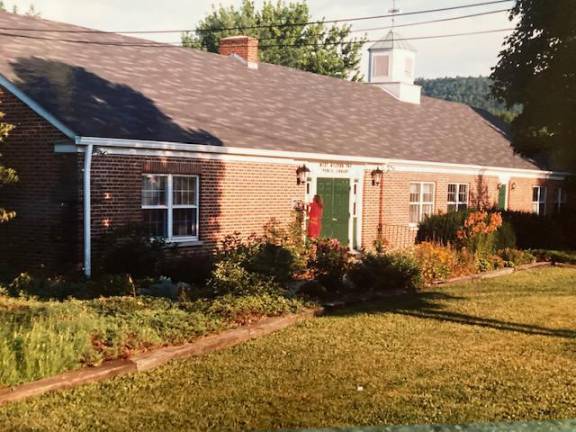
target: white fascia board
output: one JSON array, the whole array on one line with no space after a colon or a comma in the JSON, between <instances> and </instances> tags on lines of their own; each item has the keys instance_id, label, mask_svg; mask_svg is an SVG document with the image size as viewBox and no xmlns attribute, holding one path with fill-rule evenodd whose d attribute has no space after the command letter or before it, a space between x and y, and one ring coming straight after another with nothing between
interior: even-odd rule
<instances>
[{"instance_id":1,"label":"white fascia board","mask_svg":"<svg viewBox=\"0 0 576 432\"><path fill-rule=\"evenodd\" d=\"M34 100L28 96L3 76L0 73L0 85L5 88L36 113L69 138L76 141L77 134L74 132L46 110Z\"/></svg>"},{"instance_id":2,"label":"white fascia board","mask_svg":"<svg viewBox=\"0 0 576 432\"><path fill-rule=\"evenodd\" d=\"M93 145L104 150L110 150L111 155L117 149L131 149L130 154L153 154L165 156L173 156L175 152L197 158L201 155L215 155L243 156L246 161L253 157L273 159L290 159L294 161L322 161L343 162L390 167L391 171L472 175L496 176L501 177L554 179L561 180L571 174L563 172L498 167L437 162L355 156L336 155L319 153L244 148L154 141L81 137L76 141L79 146Z\"/></svg>"}]
</instances>

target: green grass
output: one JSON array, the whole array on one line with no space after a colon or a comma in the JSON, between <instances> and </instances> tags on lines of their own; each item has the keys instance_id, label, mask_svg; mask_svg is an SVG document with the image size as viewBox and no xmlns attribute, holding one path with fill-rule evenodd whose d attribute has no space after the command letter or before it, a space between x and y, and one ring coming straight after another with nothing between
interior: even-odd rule
<instances>
[{"instance_id":1,"label":"green grass","mask_svg":"<svg viewBox=\"0 0 576 432\"><path fill-rule=\"evenodd\" d=\"M231 349L201 357L175 362L151 372L112 380L0 408L0 424L9 430L66 431L112 430L117 431L148 430L192 431L263 430L279 428L393 424L458 423L576 418L576 270L545 268L497 279L470 283L425 293L420 298L389 300L386 304L343 310Z\"/></svg>"},{"instance_id":2,"label":"green grass","mask_svg":"<svg viewBox=\"0 0 576 432\"><path fill-rule=\"evenodd\" d=\"M0 388L54 375L64 371L97 364L104 360L126 357L136 351L141 351L155 346L186 343L204 334L221 330L257 317L281 315L299 310L303 305L299 301L277 296L265 295L242 297L221 297L210 301L200 300L193 302L177 303L162 299L122 297L103 298L89 301L69 300L63 302L38 300L27 298L12 298L0 295Z\"/></svg>"}]
</instances>

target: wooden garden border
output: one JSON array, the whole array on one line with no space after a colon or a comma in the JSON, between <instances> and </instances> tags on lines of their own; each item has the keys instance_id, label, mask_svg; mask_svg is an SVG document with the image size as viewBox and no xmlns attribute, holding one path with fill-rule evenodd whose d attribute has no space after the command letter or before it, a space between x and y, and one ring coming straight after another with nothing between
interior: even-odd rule
<instances>
[{"instance_id":1,"label":"wooden garden border","mask_svg":"<svg viewBox=\"0 0 576 432\"><path fill-rule=\"evenodd\" d=\"M49 392L73 387L135 372L147 371L162 365L174 359L201 355L231 347L247 341L267 335L323 313L321 309L314 310L308 309L301 313L278 317L268 317L253 323L219 333L202 337L193 342L178 346L170 346L139 354L127 359L107 361L97 367L81 369L67 372L51 377L9 388L0 391L0 406L8 403L22 400Z\"/></svg>"}]
</instances>

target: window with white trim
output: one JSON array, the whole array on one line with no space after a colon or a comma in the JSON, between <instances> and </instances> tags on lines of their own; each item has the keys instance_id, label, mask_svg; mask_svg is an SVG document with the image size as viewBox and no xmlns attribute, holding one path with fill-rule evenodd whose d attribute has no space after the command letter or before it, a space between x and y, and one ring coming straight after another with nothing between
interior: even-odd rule
<instances>
[{"instance_id":1,"label":"window with white trim","mask_svg":"<svg viewBox=\"0 0 576 432\"><path fill-rule=\"evenodd\" d=\"M435 183L422 183L410 183L410 197L409 220L410 224L416 224L424 220L425 217L434 214Z\"/></svg>"},{"instance_id":2,"label":"window with white trim","mask_svg":"<svg viewBox=\"0 0 576 432\"><path fill-rule=\"evenodd\" d=\"M567 201L567 194L565 189L561 187L557 190L555 209L556 208L556 212L561 212L566 205Z\"/></svg>"},{"instance_id":3,"label":"window with white trim","mask_svg":"<svg viewBox=\"0 0 576 432\"><path fill-rule=\"evenodd\" d=\"M542 186L534 186L533 189L532 206L533 212L540 215L544 215L546 212L546 199L547 191L546 187Z\"/></svg>"},{"instance_id":4,"label":"window with white trim","mask_svg":"<svg viewBox=\"0 0 576 432\"><path fill-rule=\"evenodd\" d=\"M151 236L164 238L167 242L188 241L198 241L199 233L199 177L191 175L149 174L144 174L142 178L142 205L144 224L148 229Z\"/></svg>"},{"instance_id":5,"label":"window with white trim","mask_svg":"<svg viewBox=\"0 0 576 432\"><path fill-rule=\"evenodd\" d=\"M447 207L448 212L464 211L468 208L469 190L469 184L449 184L448 186Z\"/></svg>"}]
</instances>

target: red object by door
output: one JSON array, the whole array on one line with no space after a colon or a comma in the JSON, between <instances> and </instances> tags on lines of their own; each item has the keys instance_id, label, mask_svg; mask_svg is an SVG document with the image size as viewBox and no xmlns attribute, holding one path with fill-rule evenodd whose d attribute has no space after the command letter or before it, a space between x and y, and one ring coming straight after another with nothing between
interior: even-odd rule
<instances>
[{"instance_id":1,"label":"red object by door","mask_svg":"<svg viewBox=\"0 0 576 432\"><path fill-rule=\"evenodd\" d=\"M309 220L307 234L310 239L319 238L320 236L322 226L323 209L322 205L315 201L310 204L308 211L308 216Z\"/></svg>"}]
</instances>

